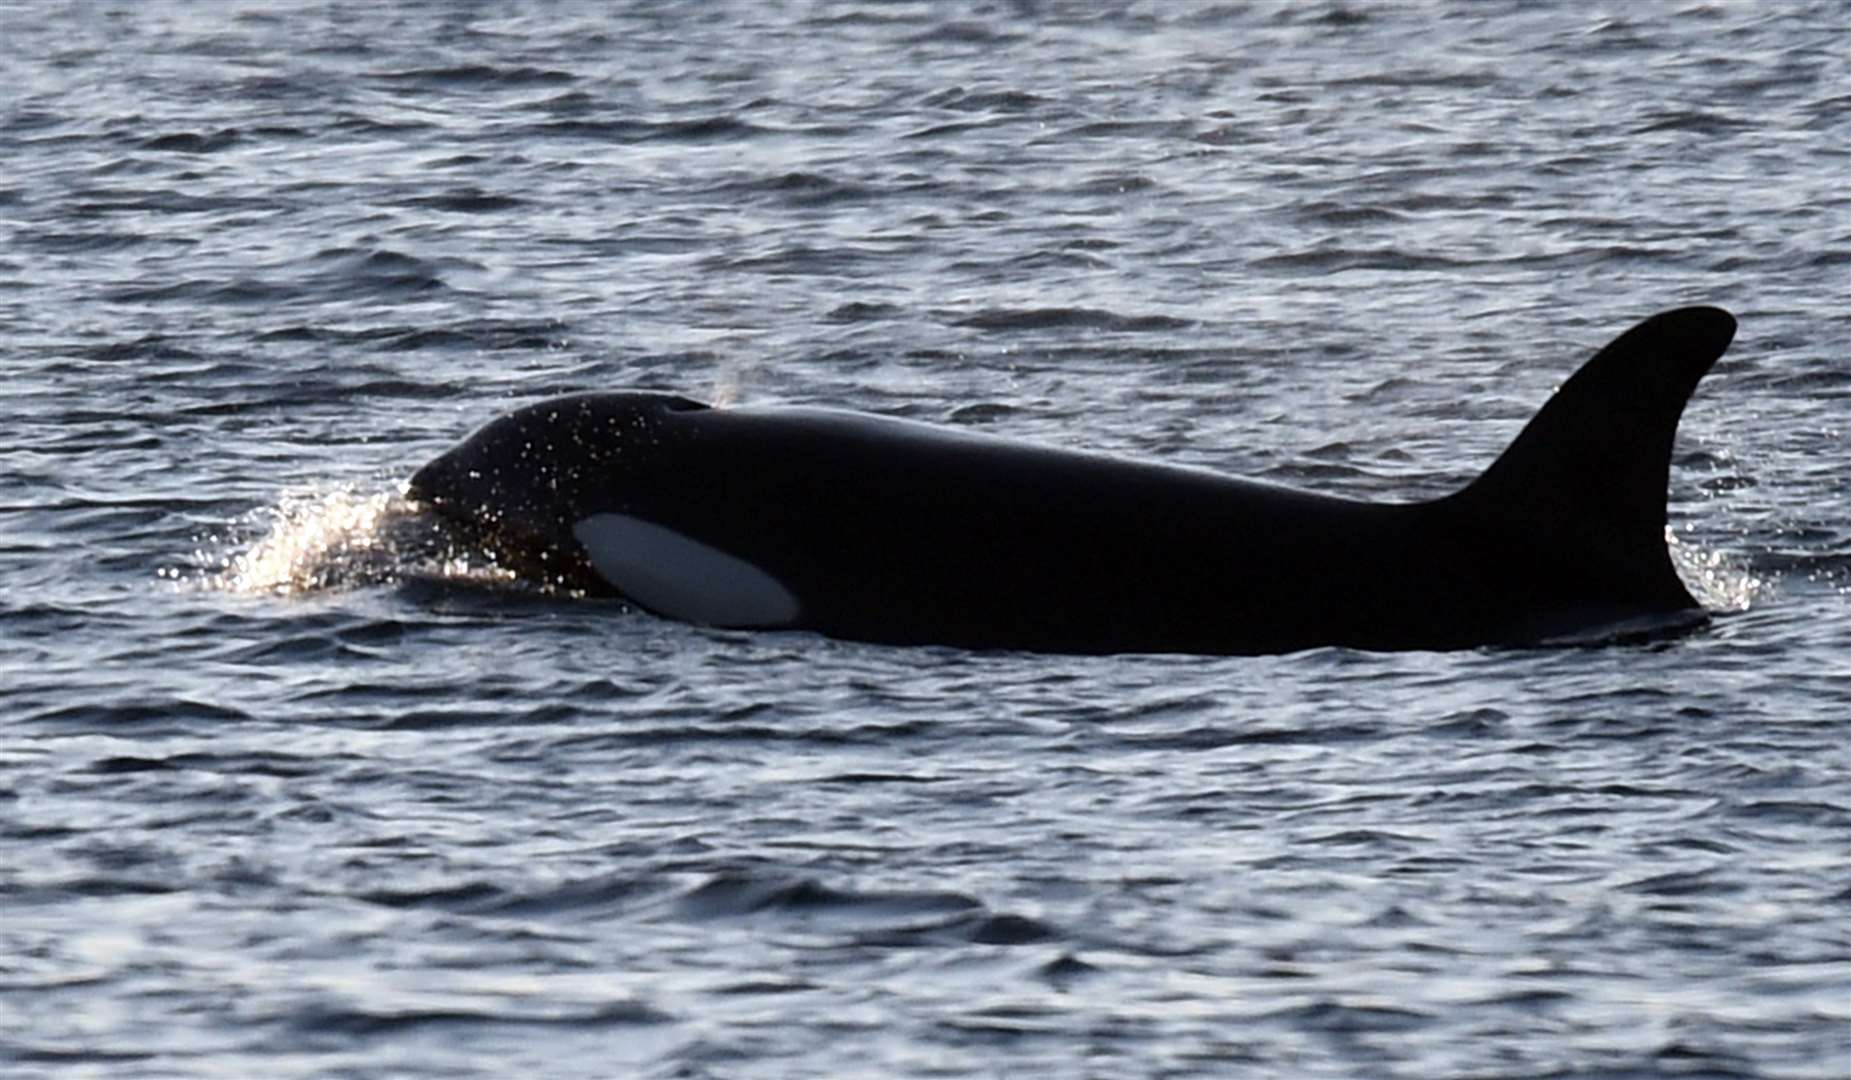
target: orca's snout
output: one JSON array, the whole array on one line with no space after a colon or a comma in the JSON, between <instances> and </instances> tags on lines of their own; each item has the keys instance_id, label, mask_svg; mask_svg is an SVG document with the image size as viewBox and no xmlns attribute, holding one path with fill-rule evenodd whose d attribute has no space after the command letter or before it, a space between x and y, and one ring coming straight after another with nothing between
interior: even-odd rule
<instances>
[{"instance_id":1,"label":"orca's snout","mask_svg":"<svg viewBox=\"0 0 1851 1080\"><path fill-rule=\"evenodd\" d=\"M409 498L419 503L434 504L446 501L451 488L450 477L451 468L448 461L451 455L446 454L428 463L414 472L407 484L406 492Z\"/></svg>"},{"instance_id":2,"label":"orca's snout","mask_svg":"<svg viewBox=\"0 0 1851 1080\"><path fill-rule=\"evenodd\" d=\"M407 482L406 494L414 501L442 510L460 511L497 501L496 477L483 468L482 455L473 445L466 443L446 452L419 468Z\"/></svg>"}]
</instances>

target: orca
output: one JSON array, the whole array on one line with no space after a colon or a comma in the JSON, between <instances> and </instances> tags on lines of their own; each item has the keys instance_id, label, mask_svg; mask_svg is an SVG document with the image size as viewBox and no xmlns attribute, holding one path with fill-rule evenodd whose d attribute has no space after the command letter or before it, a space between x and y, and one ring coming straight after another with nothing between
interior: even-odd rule
<instances>
[{"instance_id":1,"label":"orca","mask_svg":"<svg viewBox=\"0 0 1851 1080\"><path fill-rule=\"evenodd\" d=\"M542 401L499 417L413 475L407 493L523 579L561 592L616 598L663 616L723 628L797 629L873 643L1072 653L1274 654L1330 645L1377 651L1537 645L1592 629L1643 620L1701 621L1705 614L1679 579L1666 546L1666 491L1674 434L1689 395L1732 340L1736 320L1718 307L1689 307L1653 315L1619 336L1570 377L1493 463L1464 488L1434 500L1388 503L1312 493L1193 468L1044 447L908 420L810 407L712 407L684 397L648 392L585 393Z\"/></svg>"}]
</instances>

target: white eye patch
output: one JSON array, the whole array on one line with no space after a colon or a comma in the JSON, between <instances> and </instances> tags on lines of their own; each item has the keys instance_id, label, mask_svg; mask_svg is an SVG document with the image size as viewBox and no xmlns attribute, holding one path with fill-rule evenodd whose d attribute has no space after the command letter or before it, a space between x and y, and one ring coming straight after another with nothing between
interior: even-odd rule
<instances>
[{"instance_id":1,"label":"white eye patch","mask_svg":"<svg viewBox=\"0 0 1851 1080\"><path fill-rule=\"evenodd\" d=\"M583 546L593 567L618 593L659 614L699 624L723 627L772 627L792 624L801 609L796 597L776 579L755 565L657 524L623 514L602 513L578 521L572 533Z\"/></svg>"}]
</instances>

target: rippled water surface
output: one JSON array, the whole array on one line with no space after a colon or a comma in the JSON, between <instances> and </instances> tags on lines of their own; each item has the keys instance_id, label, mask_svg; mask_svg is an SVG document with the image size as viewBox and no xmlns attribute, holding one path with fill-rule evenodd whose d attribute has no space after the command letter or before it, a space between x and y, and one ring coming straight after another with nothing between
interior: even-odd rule
<instances>
[{"instance_id":1,"label":"rippled water surface","mask_svg":"<svg viewBox=\"0 0 1851 1080\"><path fill-rule=\"evenodd\" d=\"M0 2L0 343L8 420L0 465L0 1071L9 1076L809 1077L813 1076L1842 1077L1851 1074L1851 528L1845 442L1851 354L1851 17L1840 3L260 3L98 3ZM505 586L492 568L435 548L397 492L410 472L497 412L556 392L644 386L726 401L828 403L1383 499L1433 496L1473 477L1582 358L1643 314L1690 302L1731 308L1742 330L1687 412L1671 474L1671 516L1686 574L1719 612L1708 628L1659 644L1443 654L1322 650L1274 658L1070 657L875 648L791 633L720 633Z\"/></svg>"}]
</instances>

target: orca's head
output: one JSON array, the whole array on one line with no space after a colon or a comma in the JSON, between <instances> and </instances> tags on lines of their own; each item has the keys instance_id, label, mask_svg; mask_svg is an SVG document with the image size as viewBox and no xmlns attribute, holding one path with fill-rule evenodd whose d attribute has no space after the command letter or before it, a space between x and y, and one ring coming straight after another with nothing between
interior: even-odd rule
<instances>
[{"instance_id":1,"label":"orca's head","mask_svg":"<svg viewBox=\"0 0 1851 1080\"><path fill-rule=\"evenodd\" d=\"M597 595L610 594L610 586L593 570L573 528L582 519L608 509L613 475L625 457L647 447L664 411L675 409L682 399L624 394L585 394L547 400L498 417L457 446L418 470L409 481L408 496L433 511L464 545L481 550L523 580L554 589Z\"/></svg>"}]
</instances>

